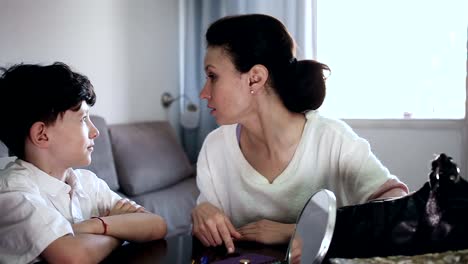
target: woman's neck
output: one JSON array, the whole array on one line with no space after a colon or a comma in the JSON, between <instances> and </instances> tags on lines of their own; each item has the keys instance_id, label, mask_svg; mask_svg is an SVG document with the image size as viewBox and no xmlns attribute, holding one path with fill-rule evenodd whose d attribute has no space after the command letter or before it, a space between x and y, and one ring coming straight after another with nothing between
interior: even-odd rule
<instances>
[{"instance_id":1,"label":"woman's neck","mask_svg":"<svg viewBox=\"0 0 468 264\"><path fill-rule=\"evenodd\" d=\"M268 101L259 103L256 112L249 119L242 123L241 142L255 148L265 148L269 156L273 156L277 153L289 148L293 147L295 148L300 141L306 121L305 115L302 113L294 113L285 108L281 101L270 100Z\"/></svg>"}]
</instances>

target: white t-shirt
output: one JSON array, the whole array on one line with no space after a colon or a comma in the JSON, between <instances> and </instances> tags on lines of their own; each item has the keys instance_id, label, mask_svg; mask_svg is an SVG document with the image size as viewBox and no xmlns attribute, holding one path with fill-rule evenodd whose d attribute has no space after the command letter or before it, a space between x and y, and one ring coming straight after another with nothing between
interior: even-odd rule
<instances>
[{"instance_id":1,"label":"white t-shirt","mask_svg":"<svg viewBox=\"0 0 468 264\"><path fill-rule=\"evenodd\" d=\"M67 234L73 234L72 223L77 223L95 216L102 216L107 210L112 208L121 197L110 190L106 183L89 170L75 170L69 169L65 183L47 174L30 163L18 159L8 164L0 173L0 208L2 212L0 218L0 263L28 263L38 261L38 257L47 246L57 239Z\"/></svg>"},{"instance_id":2,"label":"white t-shirt","mask_svg":"<svg viewBox=\"0 0 468 264\"><path fill-rule=\"evenodd\" d=\"M242 154L236 135L236 125L228 125L222 126L211 132L204 141L197 163L197 183L200 193L197 203L208 201L222 210L231 220L236 227L262 219L267 219L284 223L295 223L297 217L309 197L317 191L323 188L330 190L336 195L338 207L353 204L363 203L389 179L395 179L373 154L367 141L357 136L348 125L339 120L325 118L319 115L317 111L309 111L306 115L307 120L299 143L291 161L280 175L271 183L251 166Z\"/></svg>"}]
</instances>

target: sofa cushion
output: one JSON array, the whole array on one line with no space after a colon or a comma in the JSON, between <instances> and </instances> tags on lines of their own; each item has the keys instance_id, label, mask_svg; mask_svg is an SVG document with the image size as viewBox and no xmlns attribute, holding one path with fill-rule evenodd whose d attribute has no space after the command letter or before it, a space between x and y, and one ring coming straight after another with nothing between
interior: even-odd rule
<instances>
[{"instance_id":1,"label":"sofa cushion","mask_svg":"<svg viewBox=\"0 0 468 264\"><path fill-rule=\"evenodd\" d=\"M4 169L8 163L9 164L10 162L14 162L16 160L16 156L11 156L7 157L0 157L0 169Z\"/></svg>"},{"instance_id":2,"label":"sofa cushion","mask_svg":"<svg viewBox=\"0 0 468 264\"><path fill-rule=\"evenodd\" d=\"M142 122L130 124L124 124L110 125L109 127L114 157L121 190L126 194L132 196L163 188L171 185L193 174L193 168L183 150L176 137L175 131L167 121L154 121L150 122Z\"/></svg>"},{"instance_id":3,"label":"sofa cushion","mask_svg":"<svg viewBox=\"0 0 468 264\"><path fill-rule=\"evenodd\" d=\"M112 153L112 147L110 142L110 138L108 128L106 122L102 117L98 116L91 116L91 120L97 128L101 134L94 141L95 144L93 153L92 154L92 160L91 164L84 169L89 169L106 182L111 190L115 191L119 189L119 185L115 167L114 160Z\"/></svg>"},{"instance_id":4,"label":"sofa cushion","mask_svg":"<svg viewBox=\"0 0 468 264\"><path fill-rule=\"evenodd\" d=\"M0 142L0 169L4 169L4 168L7 164L16 160L16 156L10 156L9 153L8 149L1 140Z\"/></svg>"},{"instance_id":5,"label":"sofa cushion","mask_svg":"<svg viewBox=\"0 0 468 264\"><path fill-rule=\"evenodd\" d=\"M183 234L191 234L191 210L195 207L197 198L199 194L199 192L195 182L195 177L191 177L158 192L153 192L133 197L131 197L132 200L145 207L146 210L162 216L166 221L168 229L167 237Z\"/></svg>"},{"instance_id":6,"label":"sofa cushion","mask_svg":"<svg viewBox=\"0 0 468 264\"><path fill-rule=\"evenodd\" d=\"M4 143L0 141L0 157L7 157L9 156L8 149L4 144Z\"/></svg>"}]
</instances>

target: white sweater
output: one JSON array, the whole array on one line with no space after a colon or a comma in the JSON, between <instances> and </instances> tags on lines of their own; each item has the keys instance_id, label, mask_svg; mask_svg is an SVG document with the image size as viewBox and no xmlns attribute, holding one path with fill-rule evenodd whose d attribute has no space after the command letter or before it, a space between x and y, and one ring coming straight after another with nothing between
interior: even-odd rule
<instances>
[{"instance_id":1,"label":"white sweater","mask_svg":"<svg viewBox=\"0 0 468 264\"><path fill-rule=\"evenodd\" d=\"M236 227L262 219L267 219L284 223L294 223L304 204L311 195L320 189L325 188L335 193L338 207L346 205L365 202L383 184L390 179L395 179L373 154L367 141L357 136L348 125L341 121L322 117L315 111L311 111L306 114L307 121L300 142L292 159L283 172L270 184L267 179L255 170L244 157L239 146L236 134L236 125L230 125L222 126L211 132L204 141L197 163L197 183L200 193L197 203L208 201L222 210L231 220Z\"/></svg>"}]
</instances>

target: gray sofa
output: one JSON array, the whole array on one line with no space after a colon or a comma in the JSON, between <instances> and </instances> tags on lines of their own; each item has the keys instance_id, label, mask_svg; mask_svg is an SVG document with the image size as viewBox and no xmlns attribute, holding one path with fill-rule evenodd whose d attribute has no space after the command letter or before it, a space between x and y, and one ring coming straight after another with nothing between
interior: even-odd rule
<instances>
[{"instance_id":1,"label":"gray sofa","mask_svg":"<svg viewBox=\"0 0 468 264\"><path fill-rule=\"evenodd\" d=\"M190 232L191 217L190 213L195 204L196 198L199 193L195 183L194 170L176 137L175 132L168 122L164 121L138 122L126 124L119 124L107 125L105 120L98 116L91 116L92 120L100 132L100 136L96 139L91 165L86 168L94 172L97 176L105 180L111 189L143 206L148 210L164 217L168 225L168 236ZM0 141L0 157L8 155L8 150Z\"/></svg>"}]
</instances>

